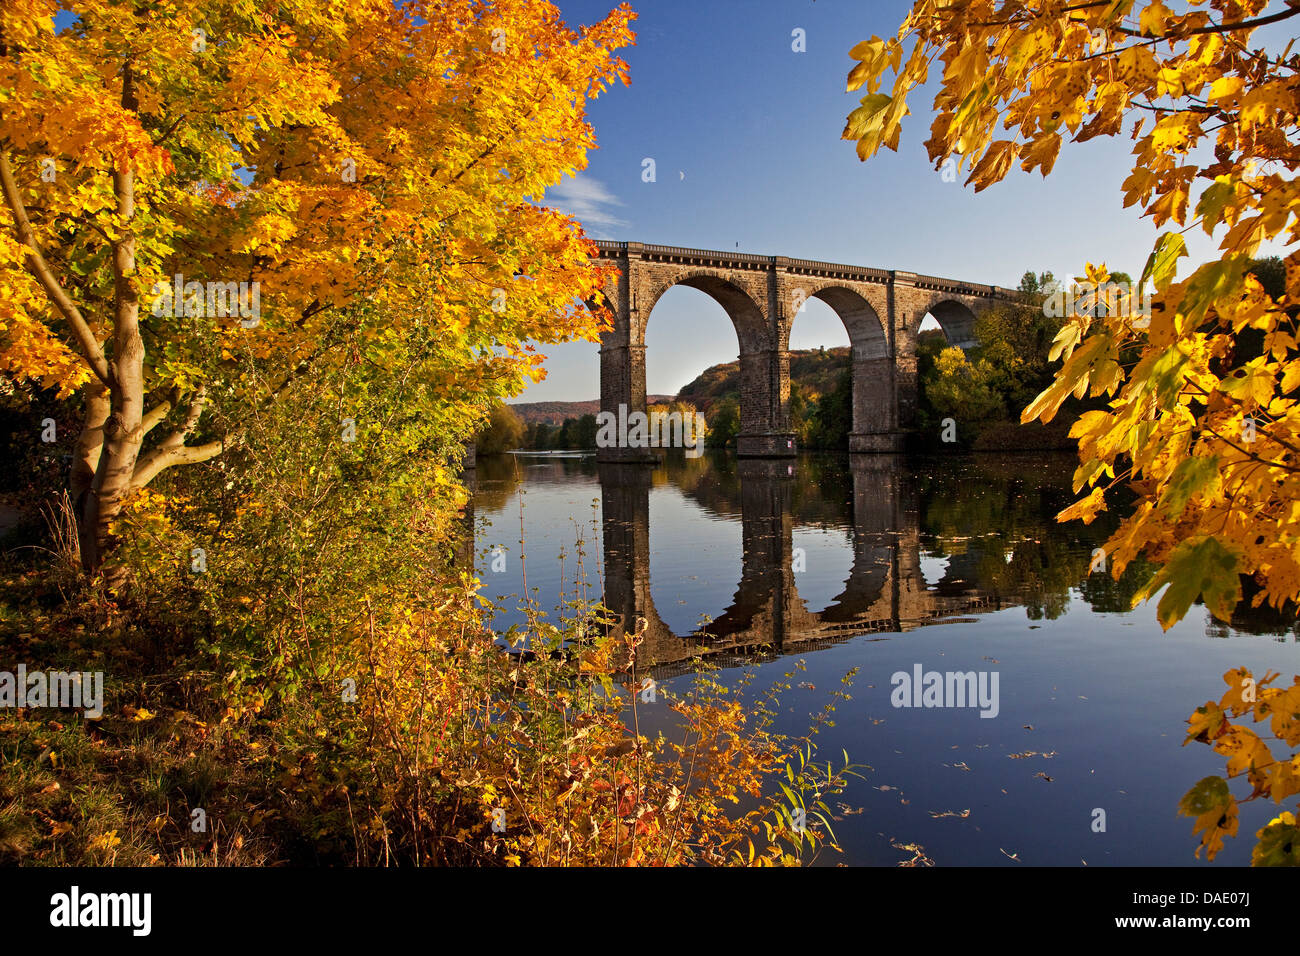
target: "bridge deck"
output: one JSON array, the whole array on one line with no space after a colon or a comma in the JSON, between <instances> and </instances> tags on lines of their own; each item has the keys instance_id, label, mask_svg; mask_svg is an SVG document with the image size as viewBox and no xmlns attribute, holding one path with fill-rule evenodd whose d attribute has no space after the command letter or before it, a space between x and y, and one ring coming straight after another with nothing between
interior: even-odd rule
<instances>
[{"instance_id":1,"label":"bridge deck","mask_svg":"<svg viewBox=\"0 0 1300 956\"><path fill-rule=\"evenodd\" d=\"M645 260L737 270L766 270L780 268L792 273L862 282L885 283L901 281L919 288L948 293L988 298L1020 300L1020 293L1011 289L909 272L777 256L769 256L622 241L593 240L603 258L616 258L632 253Z\"/></svg>"}]
</instances>

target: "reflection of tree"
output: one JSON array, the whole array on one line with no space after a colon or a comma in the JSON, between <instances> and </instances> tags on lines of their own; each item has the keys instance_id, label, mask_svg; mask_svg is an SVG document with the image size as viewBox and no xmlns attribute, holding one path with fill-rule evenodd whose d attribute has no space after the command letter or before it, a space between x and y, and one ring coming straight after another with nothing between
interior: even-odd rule
<instances>
[{"instance_id":1,"label":"reflection of tree","mask_svg":"<svg viewBox=\"0 0 1300 956\"><path fill-rule=\"evenodd\" d=\"M1092 550L1105 541L1110 529L1103 523L1058 525L1053 516L1072 501L1071 484L1073 461L1061 455L938 457L912 463L918 494L922 537L931 553L950 560L943 580L935 584L940 591L976 590L1023 602L1030 619L1054 619L1067 611L1070 589L1079 586L1088 576Z\"/></svg>"},{"instance_id":2,"label":"reflection of tree","mask_svg":"<svg viewBox=\"0 0 1300 956\"><path fill-rule=\"evenodd\" d=\"M1037 541L1023 540L1013 545L1009 562L1000 552L980 555L977 578L981 590L1014 597L1025 605L1027 615L1031 620L1056 619L1067 611L1070 591L1088 571L1088 554L1053 536L1047 536Z\"/></svg>"},{"instance_id":3,"label":"reflection of tree","mask_svg":"<svg viewBox=\"0 0 1300 956\"><path fill-rule=\"evenodd\" d=\"M684 451L673 449L664 453L658 466L654 470L652 481L655 486L670 484L677 486L685 494L689 495L699 482L713 472L721 468L725 468L728 456L718 451L707 451L695 457L687 456Z\"/></svg>"},{"instance_id":4,"label":"reflection of tree","mask_svg":"<svg viewBox=\"0 0 1300 956\"><path fill-rule=\"evenodd\" d=\"M476 511L480 513L496 513L502 511L523 479L522 471L514 455L480 456L476 464L476 488L474 502Z\"/></svg>"},{"instance_id":5,"label":"reflection of tree","mask_svg":"<svg viewBox=\"0 0 1300 956\"><path fill-rule=\"evenodd\" d=\"M786 469L793 468L794 472L789 478L792 517L796 525L843 527L852 523L853 487L848 455L802 455L796 460L771 462L772 473L786 480ZM694 460L670 455L655 472L655 484L670 482L680 488L683 494L719 515L735 515L741 512L742 477L735 457L719 452L711 451Z\"/></svg>"},{"instance_id":6,"label":"reflection of tree","mask_svg":"<svg viewBox=\"0 0 1300 956\"><path fill-rule=\"evenodd\" d=\"M596 464L593 456L577 457L558 457L502 455L481 457L477 460L476 476L475 507L481 514L497 513L507 506L526 476L528 482L565 482L578 475L592 477L596 475Z\"/></svg>"},{"instance_id":7,"label":"reflection of tree","mask_svg":"<svg viewBox=\"0 0 1300 956\"><path fill-rule=\"evenodd\" d=\"M1228 622L1222 622L1211 616L1207 620L1207 635L1213 637L1226 637L1233 631L1259 635L1284 636L1289 635L1300 640L1300 622L1297 617L1300 610L1291 605L1279 609L1264 605L1252 607L1252 601L1261 589L1253 579L1243 578L1243 598L1236 607Z\"/></svg>"},{"instance_id":8,"label":"reflection of tree","mask_svg":"<svg viewBox=\"0 0 1300 956\"><path fill-rule=\"evenodd\" d=\"M853 522L853 483L848 454L820 454L805 457L796 469L792 492L792 516L796 525L830 526L839 527Z\"/></svg>"},{"instance_id":9,"label":"reflection of tree","mask_svg":"<svg viewBox=\"0 0 1300 956\"><path fill-rule=\"evenodd\" d=\"M1113 613L1127 612L1131 609L1134 596L1155 569L1142 558L1137 558L1127 566L1118 581L1109 573L1098 571L1086 576L1081 585L1081 594L1095 611Z\"/></svg>"},{"instance_id":10,"label":"reflection of tree","mask_svg":"<svg viewBox=\"0 0 1300 956\"><path fill-rule=\"evenodd\" d=\"M945 554L960 553L975 539L992 536L1004 544L1026 538L1041 538L1049 527L1057 528L1051 518L1074 500L1070 490L1071 464L1060 456L988 456L924 458L912 462L912 475L921 505L921 532L936 539L940 551ZM1097 526L1069 525L1058 528L1087 540L1097 539Z\"/></svg>"}]
</instances>

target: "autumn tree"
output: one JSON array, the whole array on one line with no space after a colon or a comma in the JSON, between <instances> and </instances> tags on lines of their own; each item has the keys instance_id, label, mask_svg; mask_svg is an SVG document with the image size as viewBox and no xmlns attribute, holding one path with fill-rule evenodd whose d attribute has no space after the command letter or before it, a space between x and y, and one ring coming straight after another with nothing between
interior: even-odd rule
<instances>
[{"instance_id":1,"label":"autumn tree","mask_svg":"<svg viewBox=\"0 0 1300 956\"><path fill-rule=\"evenodd\" d=\"M437 422L467 439L495 396L511 395L543 372L529 342L592 338L601 318L572 305L597 291L603 276L577 223L535 203L547 187L583 167L594 137L585 119L585 101L627 73L614 51L632 38L625 5L591 28L569 30L552 5L528 0L322 4L200 0L14 0L0 10L0 363L7 375L82 399L82 425L72 441L71 495L75 501L83 566L97 572L114 545L112 526L126 501L166 469L228 456L241 443L241 421L272 405L331 364L369 362L377 371L420 377L444 403ZM415 331L427 346L413 367L409 345ZM353 422L362 434L377 423Z\"/></svg>"},{"instance_id":2,"label":"autumn tree","mask_svg":"<svg viewBox=\"0 0 1300 956\"><path fill-rule=\"evenodd\" d=\"M478 454L501 454L519 446L524 434L524 424L515 412L505 403L501 402L494 405L490 413L488 424L476 437L476 446Z\"/></svg>"}]
</instances>

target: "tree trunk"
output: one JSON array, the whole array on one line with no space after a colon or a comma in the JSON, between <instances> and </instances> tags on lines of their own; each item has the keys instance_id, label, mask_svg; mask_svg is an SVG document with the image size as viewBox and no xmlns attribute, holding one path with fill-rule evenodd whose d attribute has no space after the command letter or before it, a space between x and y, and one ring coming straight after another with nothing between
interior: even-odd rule
<instances>
[{"instance_id":1,"label":"tree trunk","mask_svg":"<svg viewBox=\"0 0 1300 956\"><path fill-rule=\"evenodd\" d=\"M80 557L83 569L91 571L98 566L97 554L98 550L91 525L84 520L102 450L104 425L111 411L111 403L108 390L98 379L92 379L86 387L83 423L74 451L69 491L77 522Z\"/></svg>"},{"instance_id":2,"label":"tree trunk","mask_svg":"<svg viewBox=\"0 0 1300 956\"><path fill-rule=\"evenodd\" d=\"M115 277L113 350L109 365L108 385L110 412L102 425L102 443L91 489L80 517L79 533L90 546L88 554L83 544L83 566L92 574L102 568L104 559L112 547L111 523L119 514L129 491L143 438L144 396L144 347L139 328L139 301L135 286L134 185L134 175L128 161L120 160L112 176L122 236L112 243L113 267ZM137 108L131 64L124 68L122 105L131 111ZM121 570L107 574L109 586L121 583Z\"/></svg>"}]
</instances>

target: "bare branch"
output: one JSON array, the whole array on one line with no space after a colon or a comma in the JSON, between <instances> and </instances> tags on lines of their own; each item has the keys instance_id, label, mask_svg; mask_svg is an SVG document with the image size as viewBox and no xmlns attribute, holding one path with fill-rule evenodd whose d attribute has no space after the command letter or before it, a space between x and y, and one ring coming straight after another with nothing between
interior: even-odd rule
<instances>
[{"instance_id":1,"label":"bare branch","mask_svg":"<svg viewBox=\"0 0 1300 956\"><path fill-rule=\"evenodd\" d=\"M146 486L159 473L172 465L200 463L215 457L238 441L217 440L197 446L184 446L156 449L138 459L131 479L128 494L133 494Z\"/></svg>"},{"instance_id":2,"label":"bare branch","mask_svg":"<svg viewBox=\"0 0 1300 956\"><path fill-rule=\"evenodd\" d=\"M161 402L146 412L142 418L141 427L141 435L146 435L169 414L175 406L174 400L170 398Z\"/></svg>"}]
</instances>

